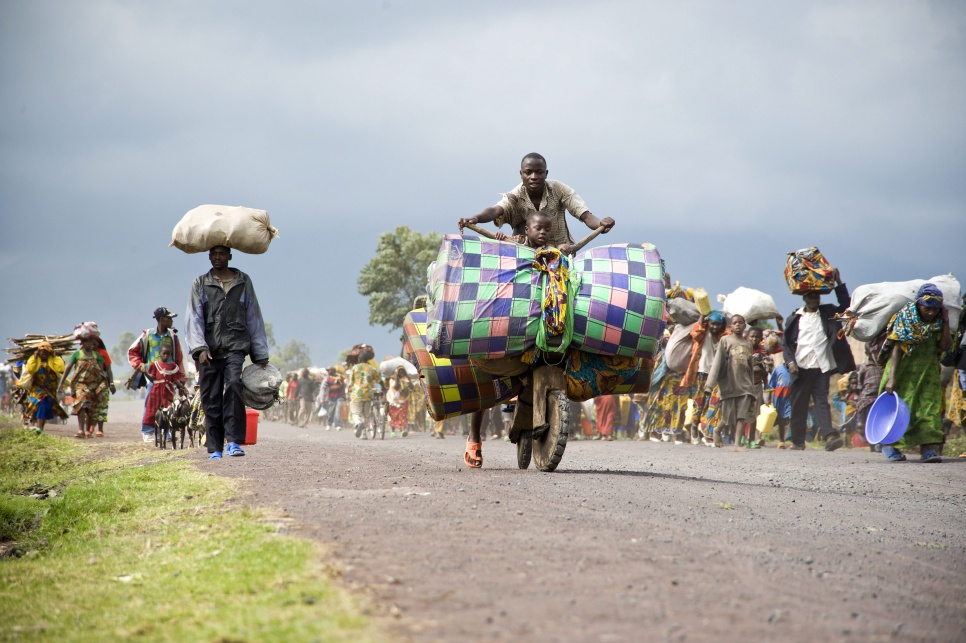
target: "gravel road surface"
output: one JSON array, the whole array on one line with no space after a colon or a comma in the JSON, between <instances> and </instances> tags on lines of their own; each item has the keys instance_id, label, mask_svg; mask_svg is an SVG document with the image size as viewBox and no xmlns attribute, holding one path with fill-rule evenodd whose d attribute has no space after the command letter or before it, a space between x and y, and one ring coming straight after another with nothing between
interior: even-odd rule
<instances>
[{"instance_id":1,"label":"gravel road surface","mask_svg":"<svg viewBox=\"0 0 966 643\"><path fill-rule=\"evenodd\" d=\"M943 464L887 463L881 455L858 449L794 452L772 448L750 451L643 442L570 441L559 469L553 473L517 469L515 446L503 441L485 441L483 470L468 470L462 463L463 439L435 440L425 433L394 439L361 441L351 433L263 422L247 457L208 461L200 450L191 455L202 470L243 480L250 504L278 508L290 518L289 532L330 544L342 584L372 600L376 612L392 620L401 640L430 641L526 640L531 641L966 641L966 461L949 458ZM106 441L137 439L137 401L113 404ZM53 433L72 434L72 427L51 427Z\"/></svg>"}]
</instances>

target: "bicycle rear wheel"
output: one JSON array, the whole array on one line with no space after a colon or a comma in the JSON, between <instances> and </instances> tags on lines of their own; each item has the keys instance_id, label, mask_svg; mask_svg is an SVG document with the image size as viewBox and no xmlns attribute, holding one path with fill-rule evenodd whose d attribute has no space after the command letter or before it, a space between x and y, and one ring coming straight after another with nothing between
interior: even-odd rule
<instances>
[{"instance_id":1,"label":"bicycle rear wheel","mask_svg":"<svg viewBox=\"0 0 966 643\"><path fill-rule=\"evenodd\" d=\"M376 437L379 426L379 415L375 404L371 404L367 420L367 429L370 438L375 439Z\"/></svg>"}]
</instances>

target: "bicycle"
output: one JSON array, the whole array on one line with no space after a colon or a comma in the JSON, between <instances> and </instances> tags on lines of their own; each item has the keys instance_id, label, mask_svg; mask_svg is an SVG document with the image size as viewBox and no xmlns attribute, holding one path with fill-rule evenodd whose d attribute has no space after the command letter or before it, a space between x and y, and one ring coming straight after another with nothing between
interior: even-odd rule
<instances>
[{"instance_id":1,"label":"bicycle","mask_svg":"<svg viewBox=\"0 0 966 643\"><path fill-rule=\"evenodd\" d=\"M378 432L381 440L385 438L385 422L382 414L380 405L373 401L369 406L369 410L366 419L366 430L371 439L375 439Z\"/></svg>"}]
</instances>

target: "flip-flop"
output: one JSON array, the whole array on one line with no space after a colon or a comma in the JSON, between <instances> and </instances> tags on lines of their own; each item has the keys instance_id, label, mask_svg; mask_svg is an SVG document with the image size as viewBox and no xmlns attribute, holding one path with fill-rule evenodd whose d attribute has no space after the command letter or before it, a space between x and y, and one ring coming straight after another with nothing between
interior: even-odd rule
<instances>
[{"instance_id":1,"label":"flip-flop","mask_svg":"<svg viewBox=\"0 0 966 643\"><path fill-rule=\"evenodd\" d=\"M241 456L245 456L245 452L235 443L228 443L225 449L224 454L230 456L236 457Z\"/></svg>"},{"instance_id":2,"label":"flip-flop","mask_svg":"<svg viewBox=\"0 0 966 643\"><path fill-rule=\"evenodd\" d=\"M97 431L95 435L97 436L95 437L104 437L104 432L102 431Z\"/></svg>"},{"instance_id":3,"label":"flip-flop","mask_svg":"<svg viewBox=\"0 0 966 643\"><path fill-rule=\"evenodd\" d=\"M468 442L464 454L464 461L467 466L471 468L481 468L483 463L482 451L480 442L470 443L472 442Z\"/></svg>"}]
</instances>

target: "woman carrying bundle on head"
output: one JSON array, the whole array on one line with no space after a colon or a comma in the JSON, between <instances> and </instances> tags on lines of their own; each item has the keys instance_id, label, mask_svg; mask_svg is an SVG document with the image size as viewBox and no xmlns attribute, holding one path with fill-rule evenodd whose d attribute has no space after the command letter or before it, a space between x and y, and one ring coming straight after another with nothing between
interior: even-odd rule
<instances>
[{"instance_id":1,"label":"woman carrying bundle on head","mask_svg":"<svg viewBox=\"0 0 966 643\"><path fill-rule=\"evenodd\" d=\"M46 421L59 417L65 420L69 415L59 403L57 397L59 378L66 368L63 359L56 354L50 342L41 340L23 366L21 376L16 384L26 392L23 399L23 421L32 423L36 434L42 434Z\"/></svg>"},{"instance_id":2,"label":"woman carrying bundle on head","mask_svg":"<svg viewBox=\"0 0 966 643\"><path fill-rule=\"evenodd\" d=\"M882 452L892 462L904 461L907 457L899 450L919 447L922 462L942 462L941 454L944 437L942 425L943 390L940 378L940 355L951 348L952 344L947 310L943 306L943 296L939 288L929 282L918 289L915 301L907 304L891 318L887 328L887 338L879 357L888 356L888 361L884 369L881 390L898 395L908 405L910 417L907 430L898 443L883 446Z\"/></svg>"},{"instance_id":3,"label":"woman carrying bundle on head","mask_svg":"<svg viewBox=\"0 0 966 643\"><path fill-rule=\"evenodd\" d=\"M67 367L62 376L57 390L60 390L72 372L76 370L71 381L71 390L74 401L71 413L78 418L77 438L93 437L97 418L107 403L109 395L109 382L104 359L97 351L97 340L99 334L82 327L74 333L80 339L81 348L73 353L68 360Z\"/></svg>"}]
</instances>

